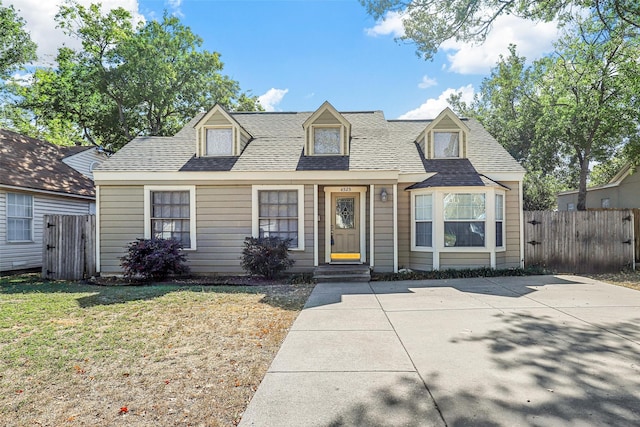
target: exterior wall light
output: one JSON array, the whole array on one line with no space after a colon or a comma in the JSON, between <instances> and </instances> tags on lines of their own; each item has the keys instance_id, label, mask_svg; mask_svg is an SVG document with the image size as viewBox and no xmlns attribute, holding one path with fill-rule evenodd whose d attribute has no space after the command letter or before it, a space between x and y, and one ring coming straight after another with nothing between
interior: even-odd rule
<instances>
[{"instance_id":1,"label":"exterior wall light","mask_svg":"<svg viewBox=\"0 0 640 427\"><path fill-rule=\"evenodd\" d=\"M383 202L387 202L388 198L388 194L386 190L386 189L383 188L380 193L380 200Z\"/></svg>"}]
</instances>

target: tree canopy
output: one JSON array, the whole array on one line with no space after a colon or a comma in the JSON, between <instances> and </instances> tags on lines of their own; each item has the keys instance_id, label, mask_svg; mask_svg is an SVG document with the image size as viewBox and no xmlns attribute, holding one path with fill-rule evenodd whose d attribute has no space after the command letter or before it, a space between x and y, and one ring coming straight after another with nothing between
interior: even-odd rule
<instances>
[{"instance_id":1,"label":"tree canopy","mask_svg":"<svg viewBox=\"0 0 640 427\"><path fill-rule=\"evenodd\" d=\"M576 19L557 43L555 53L536 61L529 68L512 45L509 58L501 58L490 77L484 80L479 94L470 106L461 103L459 95L450 100L458 111L478 118L487 128L528 171L525 181L525 206L529 209L551 208L556 190L563 188L579 188L577 209L584 210L589 172L593 162L607 163L613 156L639 151L640 108L638 96L640 87L640 29L622 19L592 15ZM614 174L611 167L599 166L596 180L604 180Z\"/></svg>"},{"instance_id":2,"label":"tree canopy","mask_svg":"<svg viewBox=\"0 0 640 427\"><path fill-rule=\"evenodd\" d=\"M29 35L24 29L24 21L16 12L13 6L4 7L0 0L0 79L6 78L18 68L31 61L36 58L36 45L31 39Z\"/></svg>"},{"instance_id":3,"label":"tree canopy","mask_svg":"<svg viewBox=\"0 0 640 427\"><path fill-rule=\"evenodd\" d=\"M456 0L445 1L436 0L359 0L375 19L383 19L388 12L402 13L405 33L400 39L415 42L418 54L430 60L443 42L451 39L464 42L480 43L484 42L496 18L503 15L511 15L531 20L548 22L557 19L561 24L571 20L574 14L583 9L591 9L596 16L603 20L615 19L640 28L640 4L635 0Z\"/></svg>"},{"instance_id":4,"label":"tree canopy","mask_svg":"<svg viewBox=\"0 0 640 427\"><path fill-rule=\"evenodd\" d=\"M173 135L192 117L218 103L231 110L255 110L261 108L257 98L241 91L239 83L222 74L223 64L218 53L201 49L203 41L176 17L166 14L159 20L152 20L134 27L130 13L122 8L102 12L99 3L85 7L76 2L66 2L55 17L57 23L67 34L81 41L82 49L61 48L57 54L55 67L36 69L31 85L13 87L21 108L32 111L38 127L58 126L64 135L117 149L133 138L140 135L161 136Z\"/></svg>"}]
</instances>

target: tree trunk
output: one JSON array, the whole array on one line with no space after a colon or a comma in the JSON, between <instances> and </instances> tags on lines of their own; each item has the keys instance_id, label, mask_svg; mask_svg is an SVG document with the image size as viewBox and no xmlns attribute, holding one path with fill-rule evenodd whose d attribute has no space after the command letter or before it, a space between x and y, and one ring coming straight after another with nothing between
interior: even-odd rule
<instances>
[{"instance_id":1,"label":"tree trunk","mask_svg":"<svg viewBox=\"0 0 640 427\"><path fill-rule=\"evenodd\" d=\"M580 163L580 172L579 183L578 194L577 211L585 211L586 209L587 182L587 178L589 171L589 156L585 156Z\"/></svg>"}]
</instances>

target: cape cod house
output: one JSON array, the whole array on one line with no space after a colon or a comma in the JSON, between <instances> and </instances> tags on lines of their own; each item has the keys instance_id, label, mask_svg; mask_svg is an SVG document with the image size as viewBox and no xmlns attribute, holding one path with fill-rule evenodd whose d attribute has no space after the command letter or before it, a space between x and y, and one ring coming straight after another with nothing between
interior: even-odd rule
<instances>
[{"instance_id":1,"label":"cape cod house","mask_svg":"<svg viewBox=\"0 0 640 427\"><path fill-rule=\"evenodd\" d=\"M192 120L173 137L140 137L133 140L94 171L97 193L98 261L101 274L121 274L120 259L127 244L138 238L156 236L183 241L193 273L241 273L240 257L245 237L269 235L292 239L291 253L296 261L293 271L307 271L326 263L363 263L380 272L395 272L402 268L422 270L476 267L507 268L523 265L522 190L523 168L475 120L459 118L448 108L432 120L387 120L381 111L339 112L327 101L314 112L228 112L218 106Z\"/></svg>"}]
</instances>

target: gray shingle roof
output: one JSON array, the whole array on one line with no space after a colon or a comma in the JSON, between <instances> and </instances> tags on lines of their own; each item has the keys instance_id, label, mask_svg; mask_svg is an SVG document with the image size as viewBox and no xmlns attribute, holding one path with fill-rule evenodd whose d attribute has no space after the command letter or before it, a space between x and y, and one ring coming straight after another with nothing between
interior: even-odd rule
<instances>
[{"instance_id":1,"label":"gray shingle roof","mask_svg":"<svg viewBox=\"0 0 640 427\"><path fill-rule=\"evenodd\" d=\"M387 121L381 111L364 112L343 112L344 118L351 123L350 155L347 160L336 158L332 160L309 159L302 156L304 141L303 123L311 116L311 112L286 113L276 112L247 112L229 113L253 138L235 161L203 159L194 159L196 148L196 136L194 126L203 116L198 115L173 137L140 137L133 140L99 167L98 171L218 171L222 170L243 171L347 170L396 170L402 173L425 173L425 168L415 141L428 124L430 120L400 121ZM471 131L468 140L468 159L478 173L505 172L523 172L522 167L484 129L479 123L473 120L466 121Z\"/></svg>"}]
</instances>

